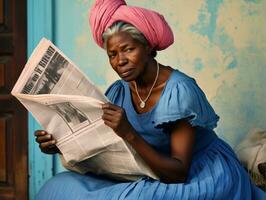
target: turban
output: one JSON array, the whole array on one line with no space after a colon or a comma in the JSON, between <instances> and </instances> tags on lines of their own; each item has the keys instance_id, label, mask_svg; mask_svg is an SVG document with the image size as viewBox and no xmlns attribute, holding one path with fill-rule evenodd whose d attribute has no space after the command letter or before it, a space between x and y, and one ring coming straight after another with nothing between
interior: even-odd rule
<instances>
[{"instance_id":1,"label":"turban","mask_svg":"<svg viewBox=\"0 0 266 200\"><path fill-rule=\"evenodd\" d=\"M148 41L151 47L157 50L162 50L168 47L174 42L174 38L173 33L171 29L165 20L163 16L158 13L154 11L139 7L133 6L128 6L124 0L96 0L89 14L89 20L93 37L95 41L99 46L103 48L102 34L106 30L115 22L122 21L130 24L137 28L145 37Z\"/></svg>"}]
</instances>

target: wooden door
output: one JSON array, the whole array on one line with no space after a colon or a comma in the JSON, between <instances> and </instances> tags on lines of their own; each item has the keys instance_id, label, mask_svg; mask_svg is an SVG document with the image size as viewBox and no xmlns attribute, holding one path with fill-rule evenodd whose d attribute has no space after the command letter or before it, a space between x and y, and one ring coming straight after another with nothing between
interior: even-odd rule
<instances>
[{"instance_id":1,"label":"wooden door","mask_svg":"<svg viewBox=\"0 0 266 200\"><path fill-rule=\"evenodd\" d=\"M26 0L0 0L0 200L11 199L15 199L28 200L28 174L27 137L27 112L23 107L10 93L26 61Z\"/></svg>"}]
</instances>

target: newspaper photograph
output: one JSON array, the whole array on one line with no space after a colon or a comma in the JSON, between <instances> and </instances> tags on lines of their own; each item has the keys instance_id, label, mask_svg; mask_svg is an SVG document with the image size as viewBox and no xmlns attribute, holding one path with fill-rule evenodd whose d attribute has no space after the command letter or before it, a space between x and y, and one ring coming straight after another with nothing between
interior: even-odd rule
<instances>
[{"instance_id":1,"label":"newspaper photograph","mask_svg":"<svg viewBox=\"0 0 266 200\"><path fill-rule=\"evenodd\" d=\"M102 119L103 112L101 108L102 104L108 102L107 98L82 71L49 40L43 38L34 50L24 68L11 93L19 100L34 117L44 129L54 137L57 142L56 145L62 154L60 155L62 163L66 168L83 174L89 172L106 175L116 179L131 180L135 180L143 176L148 176L158 180L158 178L144 162L131 146L114 133L112 129L105 125Z\"/></svg>"}]
</instances>

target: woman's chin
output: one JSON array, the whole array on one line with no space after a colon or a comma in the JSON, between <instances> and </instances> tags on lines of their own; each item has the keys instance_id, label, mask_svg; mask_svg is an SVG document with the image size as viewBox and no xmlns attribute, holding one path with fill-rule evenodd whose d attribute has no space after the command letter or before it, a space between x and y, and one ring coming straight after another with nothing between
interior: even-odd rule
<instances>
[{"instance_id":1,"label":"woman's chin","mask_svg":"<svg viewBox=\"0 0 266 200\"><path fill-rule=\"evenodd\" d=\"M120 77L121 79L127 82L129 82L135 80L133 77Z\"/></svg>"},{"instance_id":2,"label":"woman's chin","mask_svg":"<svg viewBox=\"0 0 266 200\"><path fill-rule=\"evenodd\" d=\"M131 73L130 75L124 76L120 75L120 78L125 81L128 82L135 80L135 78Z\"/></svg>"}]
</instances>

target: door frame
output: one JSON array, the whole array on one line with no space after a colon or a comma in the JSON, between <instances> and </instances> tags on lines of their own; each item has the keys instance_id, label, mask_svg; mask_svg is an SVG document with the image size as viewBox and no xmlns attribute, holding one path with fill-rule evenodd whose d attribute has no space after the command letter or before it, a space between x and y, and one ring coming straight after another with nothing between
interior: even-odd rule
<instances>
[{"instance_id":1,"label":"door frame","mask_svg":"<svg viewBox=\"0 0 266 200\"><path fill-rule=\"evenodd\" d=\"M46 37L48 39L52 41L54 40L54 19L55 1L51 0L27 0L27 43L28 47L27 52L28 59L33 50L39 42L42 37ZM29 180L29 199L32 200L34 199L36 194L44 183L47 180L54 175L54 162L55 156L47 155L43 154L40 150L38 144L35 142L34 131L42 128L40 126L34 119L29 112L28 119L28 140Z\"/></svg>"}]
</instances>

